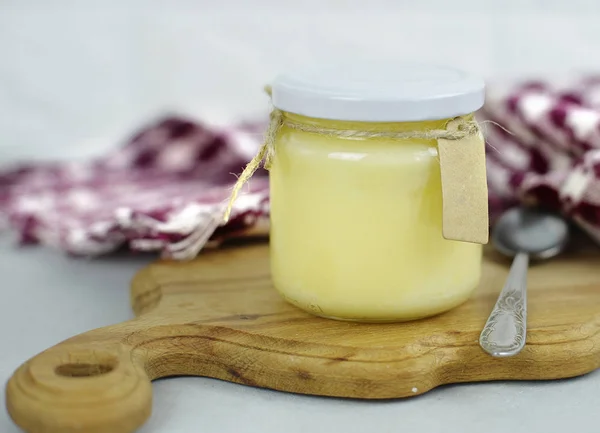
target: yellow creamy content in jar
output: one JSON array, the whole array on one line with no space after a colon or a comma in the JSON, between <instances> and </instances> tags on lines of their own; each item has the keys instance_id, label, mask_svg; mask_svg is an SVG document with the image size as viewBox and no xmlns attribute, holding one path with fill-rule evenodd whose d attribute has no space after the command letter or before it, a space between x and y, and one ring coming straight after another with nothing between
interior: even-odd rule
<instances>
[{"instance_id":1,"label":"yellow creamy content in jar","mask_svg":"<svg viewBox=\"0 0 600 433\"><path fill-rule=\"evenodd\" d=\"M287 301L313 314L334 319L372 322L403 321L434 315L456 307L468 299L480 280L482 247L478 242L487 242L487 205L483 140L473 114L484 102L484 83L478 77L447 67L380 62L358 62L354 59L346 64L326 65L282 75L273 82L271 123L260 151L239 178L231 200L263 159L270 172L271 235L270 240L271 269L273 285Z\"/></svg>"},{"instance_id":2,"label":"yellow creamy content in jar","mask_svg":"<svg viewBox=\"0 0 600 433\"><path fill-rule=\"evenodd\" d=\"M275 155L270 172L271 192L271 270L274 285L286 300L314 314L330 318L365 321L395 321L415 319L446 311L466 301L480 280L482 247L478 244L447 240L442 237L442 193L436 141L419 139L393 140L381 138L353 139L326 136L289 129L284 124L277 137ZM316 119L285 113L296 121L329 128L407 131L444 128L447 119L433 121L369 124Z\"/></svg>"}]
</instances>

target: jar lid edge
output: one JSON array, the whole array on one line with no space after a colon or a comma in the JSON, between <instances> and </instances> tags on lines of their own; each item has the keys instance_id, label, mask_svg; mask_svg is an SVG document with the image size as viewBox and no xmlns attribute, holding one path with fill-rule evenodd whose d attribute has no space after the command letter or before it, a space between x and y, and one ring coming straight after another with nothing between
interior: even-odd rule
<instances>
[{"instance_id":1,"label":"jar lid edge","mask_svg":"<svg viewBox=\"0 0 600 433\"><path fill-rule=\"evenodd\" d=\"M335 120L362 121L419 121L449 118L474 112L483 106L485 97L485 83L480 77L451 67L408 63L384 62L358 66L355 62L350 65L339 64L319 66L282 74L276 77L272 85L272 102L277 109L311 117Z\"/></svg>"}]
</instances>

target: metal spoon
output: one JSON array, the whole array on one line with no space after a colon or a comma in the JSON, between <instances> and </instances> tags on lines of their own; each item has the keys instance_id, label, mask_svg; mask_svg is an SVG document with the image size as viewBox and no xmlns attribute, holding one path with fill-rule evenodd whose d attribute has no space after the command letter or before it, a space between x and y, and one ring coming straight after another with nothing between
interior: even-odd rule
<instances>
[{"instance_id":1,"label":"metal spoon","mask_svg":"<svg viewBox=\"0 0 600 433\"><path fill-rule=\"evenodd\" d=\"M527 301L526 290L529 259L540 260L552 258L561 252L566 245L569 237L569 228L565 220L557 214L538 209L519 207L505 212L496 223L492 232L492 243L499 252L510 257L514 257L506 282L480 336L479 344L486 352L495 357L509 357L517 354L525 347L527 323Z\"/></svg>"}]
</instances>

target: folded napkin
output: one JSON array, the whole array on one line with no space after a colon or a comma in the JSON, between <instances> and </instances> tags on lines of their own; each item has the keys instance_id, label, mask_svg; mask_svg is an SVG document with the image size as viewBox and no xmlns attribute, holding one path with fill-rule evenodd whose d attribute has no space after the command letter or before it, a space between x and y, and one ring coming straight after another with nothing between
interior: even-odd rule
<instances>
[{"instance_id":1,"label":"folded napkin","mask_svg":"<svg viewBox=\"0 0 600 433\"><path fill-rule=\"evenodd\" d=\"M25 164L0 171L0 216L7 228L17 233L21 244L37 243L52 246L73 255L95 256L108 253L125 246L134 251L157 251L165 258L181 260L193 258L204 247L217 246L227 239L268 235L269 223L268 178L264 170L257 172L236 201L229 221L223 225L222 216L237 175L257 151L266 123L234 125L225 129L210 127L182 117L171 116L145 126L122 146L103 157L83 162L57 162ZM518 203L532 203L545 206L564 213L596 240L600 241L600 78L591 77L560 85L541 81L517 83L504 89L492 86L485 105L477 116L483 123L487 143L489 198L492 223L500 212Z\"/></svg>"}]
</instances>

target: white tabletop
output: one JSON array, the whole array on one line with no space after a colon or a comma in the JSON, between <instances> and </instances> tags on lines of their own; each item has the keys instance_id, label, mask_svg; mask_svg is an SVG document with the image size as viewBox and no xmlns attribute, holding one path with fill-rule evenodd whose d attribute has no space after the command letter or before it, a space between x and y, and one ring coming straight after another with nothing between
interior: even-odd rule
<instances>
[{"instance_id":1,"label":"white tabletop","mask_svg":"<svg viewBox=\"0 0 600 433\"><path fill-rule=\"evenodd\" d=\"M370 432L453 433L560 432L595 433L600 430L598 403L600 396L600 371L580 378L548 382L492 383L445 386L418 397L401 400L372 402L296 395L244 386L206 378L176 378L159 380L154 387L154 409L152 417L139 432L146 433L231 433L258 432L262 433L329 432L359 433ZM135 271L151 260L149 256L133 258L126 255L90 260L69 258L43 247L17 249L5 242L0 242L0 274L3 278L0 312L0 375L4 383L21 363L41 351L69 337L87 330L126 320L132 317L128 302L128 284ZM0 417L0 433L18 433L4 409ZM4 393L0 393L1 403L4 408Z\"/></svg>"}]
</instances>

